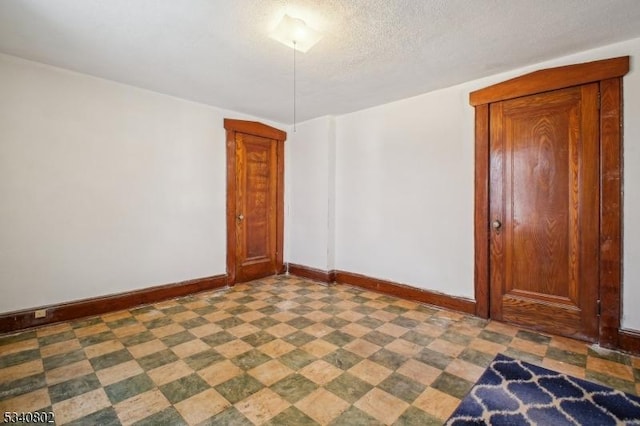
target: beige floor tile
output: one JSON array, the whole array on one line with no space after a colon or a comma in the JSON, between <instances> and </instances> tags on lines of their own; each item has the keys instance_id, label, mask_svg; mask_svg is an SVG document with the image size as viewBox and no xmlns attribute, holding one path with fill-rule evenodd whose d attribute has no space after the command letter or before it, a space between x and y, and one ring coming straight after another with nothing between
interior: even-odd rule
<instances>
[{"instance_id":1,"label":"beige floor tile","mask_svg":"<svg viewBox=\"0 0 640 426\"><path fill-rule=\"evenodd\" d=\"M318 358L321 358L330 353L338 349L338 347L324 340L320 339L316 339L302 346L301 348L310 354Z\"/></svg>"},{"instance_id":2,"label":"beige floor tile","mask_svg":"<svg viewBox=\"0 0 640 426\"><path fill-rule=\"evenodd\" d=\"M329 423L343 412L349 407L349 403L346 402L332 393L322 388L319 388L296 403L295 406L323 426Z\"/></svg>"},{"instance_id":3,"label":"beige floor tile","mask_svg":"<svg viewBox=\"0 0 640 426\"><path fill-rule=\"evenodd\" d=\"M134 376L143 373L143 370L135 360L131 360L108 368L97 371L96 374L102 385L106 386Z\"/></svg>"},{"instance_id":4,"label":"beige floor tile","mask_svg":"<svg viewBox=\"0 0 640 426\"><path fill-rule=\"evenodd\" d=\"M507 347L504 345L478 338L474 338L468 346L469 348L489 354L494 355L494 356L502 352L506 351Z\"/></svg>"},{"instance_id":5,"label":"beige floor tile","mask_svg":"<svg viewBox=\"0 0 640 426\"><path fill-rule=\"evenodd\" d=\"M236 408L247 418L256 425L261 425L277 415L291 405L288 402L281 398L278 394L267 388L265 388L236 404Z\"/></svg>"},{"instance_id":6,"label":"beige floor tile","mask_svg":"<svg viewBox=\"0 0 640 426\"><path fill-rule=\"evenodd\" d=\"M332 380L342 374L343 370L337 368L323 360L317 360L308 365L300 370L298 372L310 380L320 385L324 385Z\"/></svg>"},{"instance_id":7,"label":"beige floor tile","mask_svg":"<svg viewBox=\"0 0 640 426\"><path fill-rule=\"evenodd\" d=\"M157 338L161 338L175 334L176 334L185 330L181 325L173 323L175 324L171 324L153 329L151 331Z\"/></svg>"},{"instance_id":8,"label":"beige floor tile","mask_svg":"<svg viewBox=\"0 0 640 426\"><path fill-rule=\"evenodd\" d=\"M566 363L552 359L548 358L544 358L542 364L545 367L555 371L576 377L581 378L586 378L586 372L585 368L582 368L572 364Z\"/></svg>"},{"instance_id":9,"label":"beige floor tile","mask_svg":"<svg viewBox=\"0 0 640 426\"><path fill-rule=\"evenodd\" d=\"M158 339L155 339L150 341L129 347L128 350L134 358L139 359L150 354L158 352L167 348L167 347L163 342Z\"/></svg>"},{"instance_id":10,"label":"beige floor tile","mask_svg":"<svg viewBox=\"0 0 640 426\"><path fill-rule=\"evenodd\" d=\"M200 352L210 349L210 346L198 339L194 339L172 347L171 349L177 356L181 358L185 358Z\"/></svg>"},{"instance_id":11,"label":"beige floor tile","mask_svg":"<svg viewBox=\"0 0 640 426\"><path fill-rule=\"evenodd\" d=\"M194 373L192 369L188 367L184 361L180 360L154 369L147 372L149 376L154 382L158 386L168 383L191 374Z\"/></svg>"},{"instance_id":12,"label":"beige floor tile","mask_svg":"<svg viewBox=\"0 0 640 426\"><path fill-rule=\"evenodd\" d=\"M41 357L45 358L48 357L81 349L81 345L77 339L73 339L64 341L41 347L40 350Z\"/></svg>"},{"instance_id":13,"label":"beige floor tile","mask_svg":"<svg viewBox=\"0 0 640 426\"><path fill-rule=\"evenodd\" d=\"M47 384L49 386L83 376L94 372L93 368L88 360L83 360L60 367L46 372L45 376Z\"/></svg>"},{"instance_id":14,"label":"beige floor tile","mask_svg":"<svg viewBox=\"0 0 640 426\"><path fill-rule=\"evenodd\" d=\"M401 339L397 339L385 346L385 348L391 351L407 356L412 357L421 351L423 347L414 343Z\"/></svg>"},{"instance_id":15,"label":"beige floor tile","mask_svg":"<svg viewBox=\"0 0 640 426\"><path fill-rule=\"evenodd\" d=\"M374 388L357 401L354 406L367 413L384 424L390 425L394 423L398 418L409 406L409 404L392 395L389 394L378 388Z\"/></svg>"},{"instance_id":16,"label":"beige floor tile","mask_svg":"<svg viewBox=\"0 0 640 426\"><path fill-rule=\"evenodd\" d=\"M236 315L237 317L246 322L249 323L258 319L265 317L265 315L260 312L253 310L252 311L246 312Z\"/></svg>"},{"instance_id":17,"label":"beige floor tile","mask_svg":"<svg viewBox=\"0 0 640 426\"><path fill-rule=\"evenodd\" d=\"M356 323L351 323L341 328L340 331L341 331L356 337L361 337L371 332L371 329L368 328L360 325Z\"/></svg>"},{"instance_id":18,"label":"beige floor tile","mask_svg":"<svg viewBox=\"0 0 640 426\"><path fill-rule=\"evenodd\" d=\"M141 322L146 322L165 316L161 311L155 309L141 314L135 315L136 319Z\"/></svg>"},{"instance_id":19,"label":"beige floor tile","mask_svg":"<svg viewBox=\"0 0 640 426\"><path fill-rule=\"evenodd\" d=\"M64 424L83 417L107 407L111 405L104 389L100 388L57 403L52 406L55 416L56 424Z\"/></svg>"},{"instance_id":20,"label":"beige floor tile","mask_svg":"<svg viewBox=\"0 0 640 426\"><path fill-rule=\"evenodd\" d=\"M227 333L228 332L237 337L241 338L260 331L258 327L248 323L246 323L227 329Z\"/></svg>"},{"instance_id":21,"label":"beige floor tile","mask_svg":"<svg viewBox=\"0 0 640 426\"><path fill-rule=\"evenodd\" d=\"M453 413L459 404L460 400L436 389L432 388L427 388L413 403L414 406L444 421Z\"/></svg>"},{"instance_id":22,"label":"beige floor tile","mask_svg":"<svg viewBox=\"0 0 640 426\"><path fill-rule=\"evenodd\" d=\"M377 385L393 372L389 369L367 359L365 359L348 370L352 374L361 379L373 385Z\"/></svg>"},{"instance_id":23,"label":"beige floor tile","mask_svg":"<svg viewBox=\"0 0 640 426\"><path fill-rule=\"evenodd\" d=\"M399 373L405 376L428 386L443 372L436 368L415 360L414 359L410 359L403 364L397 371Z\"/></svg>"},{"instance_id":24,"label":"beige floor tile","mask_svg":"<svg viewBox=\"0 0 640 426\"><path fill-rule=\"evenodd\" d=\"M545 356L548 346L543 344L539 344L522 339L515 337L509 345L509 347L522 351L534 354L540 356Z\"/></svg>"},{"instance_id":25,"label":"beige floor tile","mask_svg":"<svg viewBox=\"0 0 640 426\"><path fill-rule=\"evenodd\" d=\"M584 342L574 340L567 338L557 336L553 336L550 341L549 346L558 348L559 349L586 355L588 352L588 345Z\"/></svg>"},{"instance_id":26,"label":"beige floor tile","mask_svg":"<svg viewBox=\"0 0 640 426\"><path fill-rule=\"evenodd\" d=\"M173 315L171 317L172 320L177 323L181 323L188 320L196 318L199 316L195 312L187 310Z\"/></svg>"},{"instance_id":27,"label":"beige floor tile","mask_svg":"<svg viewBox=\"0 0 640 426\"><path fill-rule=\"evenodd\" d=\"M263 345L259 347L259 350L267 355L271 356L273 358L277 358L295 349L295 346L287 342L280 339L276 339Z\"/></svg>"},{"instance_id":28,"label":"beige floor tile","mask_svg":"<svg viewBox=\"0 0 640 426\"><path fill-rule=\"evenodd\" d=\"M144 325L137 323L139 324L133 324L117 328L111 331L119 338L121 338L129 336L147 331L146 327Z\"/></svg>"},{"instance_id":29,"label":"beige floor tile","mask_svg":"<svg viewBox=\"0 0 640 426\"><path fill-rule=\"evenodd\" d=\"M297 329L287 324L281 323L268 328L265 331L279 338L281 338L298 331Z\"/></svg>"},{"instance_id":30,"label":"beige floor tile","mask_svg":"<svg viewBox=\"0 0 640 426\"><path fill-rule=\"evenodd\" d=\"M153 305L155 308L161 310L177 306L180 304L174 299L170 300L168 300L157 303Z\"/></svg>"},{"instance_id":31,"label":"beige floor tile","mask_svg":"<svg viewBox=\"0 0 640 426\"><path fill-rule=\"evenodd\" d=\"M457 357L466 347L440 339L436 339L427 346L429 349L448 355L452 357Z\"/></svg>"},{"instance_id":32,"label":"beige floor tile","mask_svg":"<svg viewBox=\"0 0 640 426\"><path fill-rule=\"evenodd\" d=\"M117 311L119 312L115 312L102 315L101 318L104 322L111 322L131 317L132 316L130 312L128 311Z\"/></svg>"},{"instance_id":33,"label":"beige floor tile","mask_svg":"<svg viewBox=\"0 0 640 426\"><path fill-rule=\"evenodd\" d=\"M426 319L430 317L430 315L423 312L417 311L408 311L403 314L404 317L419 321L421 322L426 320Z\"/></svg>"},{"instance_id":34,"label":"beige floor tile","mask_svg":"<svg viewBox=\"0 0 640 426\"><path fill-rule=\"evenodd\" d=\"M0 412L31 412L40 410L51 405L51 402L47 388L42 388L10 399L0 400Z\"/></svg>"},{"instance_id":35,"label":"beige floor tile","mask_svg":"<svg viewBox=\"0 0 640 426\"><path fill-rule=\"evenodd\" d=\"M590 370L627 380L633 381L633 372L630 366L625 365L621 364L615 362L593 357L588 357L587 362L587 370Z\"/></svg>"},{"instance_id":36,"label":"beige floor tile","mask_svg":"<svg viewBox=\"0 0 640 426\"><path fill-rule=\"evenodd\" d=\"M123 349L124 345L119 341L113 340L104 342L90 346L84 348L85 355L90 359L102 355L117 351Z\"/></svg>"},{"instance_id":37,"label":"beige floor tile","mask_svg":"<svg viewBox=\"0 0 640 426\"><path fill-rule=\"evenodd\" d=\"M37 339L30 339L6 345L0 346L0 357L1 357L28 350L33 350L38 348L39 344Z\"/></svg>"},{"instance_id":38,"label":"beige floor tile","mask_svg":"<svg viewBox=\"0 0 640 426\"><path fill-rule=\"evenodd\" d=\"M343 346L344 348L364 358L366 358L372 355L376 352L381 349L381 347L365 340L361 339L356 339Z\"/></svg>"},{"instance_id":39,"label":"beige floor tile","mask_svg":"<svg viewBox=\"0 0 640 426\"><path fill-rule=\"evenodd\" d=\"M378 310L369 315L370 317L383 321L390 321L396 318L398 315L386 311L380 310Z\"/></svg>"},{"instance_id":40,"label":"beige floor tile","mask_svg":"<svg viewBox=\"0 0 640 426\"><path fill-rule=\"evenodd\" d=\"M256 300L245 305L246 307L251 309L258 310L267 306L270 304L262 300Z\"/></svg>"},{"instance_id":41,"label":"beige floor tile","mask_svg":"<svg viewBox=\"0 0 640 426\"><path fill-rule=\"evenodd\" d=\"M209 389L187 399L175 404L176 409L189 424L194 425L199 423L217 414L232 405L216 391L213 389Z\"/></svg>"},{"instance_id":42,"label":"beige floor tile","mask_svg":"<svg viewBox=\"0 0 640 426\"><path fill-rule=\"evenodd\" d=\"M315 337L322 337L334 331L334 329L322 323L315 323L303 329L304 332L311 335Z\"/></svg>"},{"instance_id":43,"label":"beige floor tile","mask_svg":"<svg viewBox=\"0 0 640 426\"><path fill-rule=\"evenodd\" d=\"M93 325L76 329L74 330L75 336L79 338L88 336L93 335L107 331L110 331L110 329L107 325L103 323Z\"/></svg>"},{"instance_id":44,"label":"beige floor tile","mask_svg":"<svg viewBox=\"0 0 640 426\"><path fill-rule=\"evenodd\" d=\"M397 338L405 334L409 331L407 328L399 326L394 324L388 323L387 323L375 329L378 331Z\"/></svg>"},{"instance_id":45,"label":"beige floor tile","mask_svg":"<svg viewBox=\"0 0 640 426\"><path fill-rule=\"evenodd\" d=\"M478 380L485 370L485 369L474 364L465 361L460 359L455 359L446 367L445 371L447 372L474 383Z\"/></svg>"},{"instance_id":46,"label":"beige floor tile","mask_svg":"<svg viewBox=\"0 0 640 426\"><path fill-rule=\"evenodd\" d=\"M444 330L443 328L435 325L431 324L422 323L417 326L415 330L419 333L424 334L431 337L438 337L443 334Z\"/></svg>"},{"instance_id":47,"label":"beige floor tile","mask_svg":"<svg viewBox=\"0 0 640 426\"><path fill-rule=\"evenodd\" d=\"M222 330L222 328L216 324L204 324L204 325L193 328L189 330L190 333L199 338L205 337L216 333Z\"/></svg>"},{"instance_id":48,"label":"beige floor tile","mask_svg":"<svg viewBox=\"0 0 640 426\"><path fill-rule=\"evenodd\" d=\"M633 369L634 368L640 368L640 357L634 357L636 356L632 357L631 356L631 361Z\"/></svg>"},{"instance_id":49,"label":"beige floor tile","mask_svg":"<svg viewBox=\"0 0 640 426\"><path fill-rule=\"evenodd\" d=\"M448 329L455 332L461 334L472 337L476 337L483 329L482 327L477 327L461 323L458 323L453 325Z\"/></svg>"},{"instance_id":50,"label":"beige floor tile","mask_svg":"<svg viewBox=\"0 0 640 426\"><path fill-rule=\"evenodd\" d=\"M322 322L332 317L328 314L324 312L316 310L317 311L311 312L308 314L304 315L304 317L316 322ZM314 308L312 305L314 304L312 303L308 305L315 309L320 309L318 308ZM325 305L324 303L320 302L318 303L321 305Z\"/></svg>"},{"instance_id":51,"label":"beige floor tile","mask_svg":"<svg viewBox=\"0 0 640 426\"><path fill-rule=\"evenodd\" d=\"M247 343L241 340L234 340L215 347L216 352L217 351L229 359L253 349L253 347Z\"/></svg>"},{"instance_id":52,"label":"beige floor tile","mask_svg":"<svg viewBox=\"0 0 640 426\"><path fill-rule=\"evenodd\" d=\"M67 322L68 323L61 323L43 327L38 329L36 333L38 337L45 337L51 335L60 333L72 330L71 324Z\"/></svg>"},{"instance_id":53,"label":"beige floor tile","mask_svg":"<svg viewBox=\"0 0 640 426\"><path fill-rule=\"evenodd\" d=\"M140 394L119 403L114 406L116 412L123 425L129 425L141 420L170 406L170 403L158 389L155 389L150 391Z\"/></svg>"},{"instance_id":54,"label":"beige floor tile","mask_svg":"<svg viewBox=\"0 0 640 426\"><path fill-rule=\"evenodd\" d=\"M184 307L190 310L192 310L200 308L209 306L209 305L206 301L202 300L196 300L196 301L182 304Z\"/></svg>"},{"instance_id":55,"label":"beige floor tile","mask_svg":"<svg viewBox=\"0 0 640 426\"><path fill-rule=\"evenodd\" d=\"M294 372L294 371L276 360L271 360L248 371L248 373L257 379L266 386L270 386L280 380Z\"/></svg>"},{"instance_id":56,"label":"beige floor tile","mask_svg":"<svg viewBox=\"0 0 640 426\"><path fill-rule=\"evenodd\" d=\"M336 316L340 318L351 322L355 322L359 320L365 316L366 315L353 311L349 310L341 313L337 315Z\"/></svg>"},{"instance_id":57,"label":"beige floor tile","mask_svg":"<svg viewBox=\"0 0 640 426\"><path fill-rule=\"evenodd\" d=\"M198 374L211 386L216 386L229 380L243 373L244 371L228 360L225 361L219 362L198 371Z\"/></svg>"},{"instance_id":58,"label":"beige floor tile","mask_svg":"<svg viewBox=\"0 0 640 426\"><path fill-rule=\"evenodd\" d=\"M495 321L490 321L485 328L486 330L495 332L514 337L520 329L516 327L510 325Z\"/></svg>"}]
</instances>

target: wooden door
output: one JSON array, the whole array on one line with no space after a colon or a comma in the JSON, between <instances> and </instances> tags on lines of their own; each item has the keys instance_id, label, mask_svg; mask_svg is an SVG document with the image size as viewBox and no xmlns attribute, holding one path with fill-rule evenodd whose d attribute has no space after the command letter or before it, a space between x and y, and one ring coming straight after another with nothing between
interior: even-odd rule
<instances>
[{"instance_id":1,"label":"wooden door","mask_svg":"<svg viewBox=\"0 0 640 426\"><path fill-rule=\"evenodd\" d=\"M489 216L491 221L489 234L490 266L490 318L528 326L542 331L596 341L598 335L599 237L599 133L598 83L579 86L492 103L489 108L490 136Z\"/></svg>"},{"instance_id":2,"label":"wooden door","mask_svg":"<svg viewBox=\"0 0 640 426\"><path fill-rule=\"evenodd\" d=\"M227 131L227 165L228 169L227 224L228 229L227 266L230 284L247 281L280 273L283 268L282 254L283 232L283 144L286 133L259 123L234 120L224 120Z\"/></svg>"}]
</instances>

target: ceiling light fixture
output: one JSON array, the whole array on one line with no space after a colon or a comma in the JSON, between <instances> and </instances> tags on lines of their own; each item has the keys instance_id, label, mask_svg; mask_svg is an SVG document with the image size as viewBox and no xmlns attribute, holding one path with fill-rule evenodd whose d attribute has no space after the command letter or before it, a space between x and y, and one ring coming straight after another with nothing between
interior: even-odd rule
<instances>
[{"instance_id":1,"label":"ceiling light fixture","mask_svg":"<svg viewBox=\"0 0 640 426\"><path fill-rule=\"evenodd\" d=\"M301 19L291 17L285 14L280 22L270 35L271 38L293 49L293 121L294 133L296 130L296 50L305 53L312 47L322 38L322 34L310 27Z\"/></svg>"}]
</instances>

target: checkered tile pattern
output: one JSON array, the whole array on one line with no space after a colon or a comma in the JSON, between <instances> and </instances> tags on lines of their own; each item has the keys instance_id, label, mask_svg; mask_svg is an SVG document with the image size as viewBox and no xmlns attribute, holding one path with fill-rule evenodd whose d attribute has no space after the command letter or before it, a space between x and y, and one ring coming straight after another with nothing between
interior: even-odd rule
<instances>
[{"instance_id":1,"label":"checkered tile pattern","mask_svg":"<svg viewBox=\"0 0 640 426\"><path fill-rule=\"evenodd\" d=\"M217 425L337 425L376 424L420 425L443 424L498 352L634 394L640 393L640 359L614 352L602 351L570 339L548 336L347 286L328 287L293 276L279 276L240 285L228 290L209 292L83 320L55 325L0 338L0 408L4 411L54 411L56 424Z\"/></svg>"}]
</instances>

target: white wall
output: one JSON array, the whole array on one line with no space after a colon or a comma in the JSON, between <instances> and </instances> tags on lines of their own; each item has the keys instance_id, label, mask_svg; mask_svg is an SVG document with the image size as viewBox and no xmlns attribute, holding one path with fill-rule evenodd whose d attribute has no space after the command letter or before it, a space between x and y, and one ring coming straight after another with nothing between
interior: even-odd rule
<instances>
[{"instance_id":1,"label":"white wall","mask_svg":"<svg viewBox=\"0 0 640 426\"><path fill-rule=\"evenodd\" d=\"M640 329L640 310L633 309L640 297L640 225L637 219L640 206L640 120L640 74L635 66L635 60L640 54L640 38L562 58L369 109L336 117L336 268L400 282L452 295L473 298L473 178L474 110L468 103L469 92L533 70L549 67L626 55L632 55L632 70L624 79L625 146L624 245L624 327Z\"/></svg>"},{"instance_id":2,"label":"white wall","mask_svg":"<svg viewBox=\"0 0 640 426\"><path fill-rule=\"evenodd\" d=\"M251 118L243 115L0 54L0 313L9 311L226 273L225 181L226 177L224 118Z\"/></svg>"},{"instance_id":3,"label":"white wall","mask_svg":"<svg viewBox=\"0 0 640 426\"><path fill-rule=\"evenodd\" d=\"M334 194L333 181L335 177L332 171L335 166L335 125L333 117L320 117L297 125L296 132L289 130L285 156L288 160L285 174L288 189L287 194L289 198L288 206L290 214L285 225L287 236L286 245L287 261L324 270L333 269L333 200Z\"/></svg>"}]
</instances>

